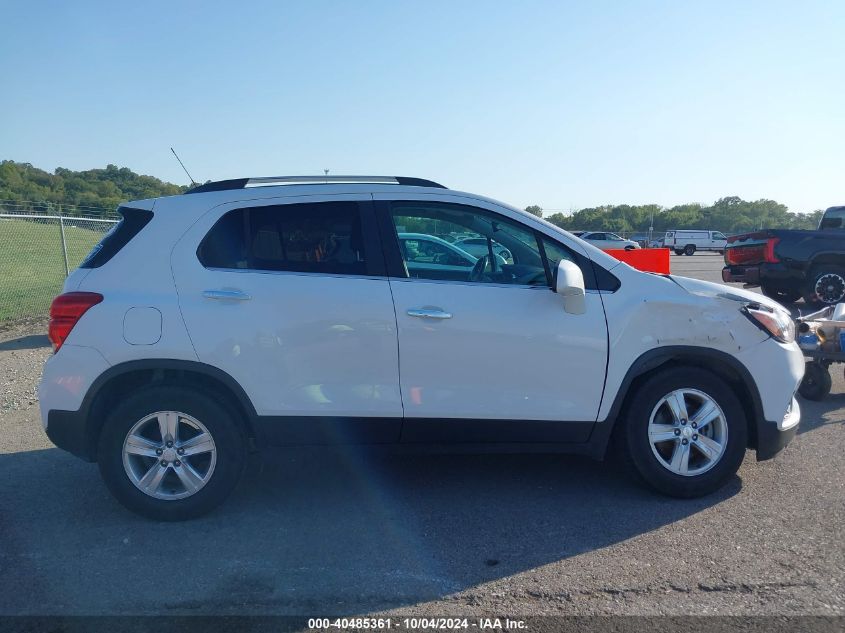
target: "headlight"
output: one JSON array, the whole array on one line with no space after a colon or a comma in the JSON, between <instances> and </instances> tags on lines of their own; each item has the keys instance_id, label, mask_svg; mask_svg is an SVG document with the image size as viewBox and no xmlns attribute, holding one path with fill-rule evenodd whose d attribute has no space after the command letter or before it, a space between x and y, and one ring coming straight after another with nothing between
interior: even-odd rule
<instances>
[{"instance_id":1,"label":"headlight","mask_svg":"<svg viewBox=\"0 0 845 633\"><path fill-rule=\"evenodd\" d=\"M783 311L777 310L772 310L756 306L749 305L744 307L744 313L759 327L768 333L777 340L782 342L789 343L795 341L795 326L793 321L789 315Z\"/></svg>"}]
</instances>

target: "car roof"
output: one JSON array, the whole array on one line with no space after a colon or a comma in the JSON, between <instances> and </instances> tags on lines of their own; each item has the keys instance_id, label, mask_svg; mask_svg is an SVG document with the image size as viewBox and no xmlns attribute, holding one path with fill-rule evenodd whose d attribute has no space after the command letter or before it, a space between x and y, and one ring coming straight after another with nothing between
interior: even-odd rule
<instances>
[{"instance_id":1,"label":"car roof","mask_svg":"<svg viewBox=\"0 0 845 633\"><path fill-rule=\"evenodd\" d=\"M399 238L410 239L420 239L438 242L454 248L454 246L447 241L443 239L433 235L421 233L405 232L398 232L397 234Z\"/></svg>"}]
</instances>

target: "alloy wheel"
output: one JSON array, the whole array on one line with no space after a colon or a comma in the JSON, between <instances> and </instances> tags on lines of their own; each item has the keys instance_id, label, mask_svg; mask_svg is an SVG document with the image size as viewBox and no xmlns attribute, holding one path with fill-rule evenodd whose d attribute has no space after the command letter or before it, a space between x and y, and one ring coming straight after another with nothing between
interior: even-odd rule
<instances>
[{"instance_id":1,"label":"alloy wheel","mask_svg":"<svg viewBox=\"0 0 845 633\"><path fill-rule=\"evenodd\" d=\"M814 291L820 301L826 304L831 305L840 302L845 296L845 280L840 274L834 273L825 273L818 278L814 286Z\"/></svg>"},{"instance_id":2,"label":"alloy wheel","mask_svg":"<svg viewBox=\"0 0 845 633\"><path fill-rule=\"evenodd\" d=\"M184 413L173 411L160 411L146 416L133 425L126 437L123 446L123 463L127 476L138 489L155 499L176 500L192 496L205 486L212 477L216 465L217 451L215 442L207 428L198 420Z\"/></svg>"},{"instance_id":3,"label":"alloy wheel","mask_svg":"<svg viewBox=\"0 0 845 633\"><path fill-rule=\"evenodd\" d=\"M728 437L728 428L724 413L715 400L703 392L695 389L678 389L661 398L651 413L648 426L648 438L653 454L661 465L669 471L682 476L695 476L705 473L716 465L725 453Z\"/></svg>"}]
</instances>

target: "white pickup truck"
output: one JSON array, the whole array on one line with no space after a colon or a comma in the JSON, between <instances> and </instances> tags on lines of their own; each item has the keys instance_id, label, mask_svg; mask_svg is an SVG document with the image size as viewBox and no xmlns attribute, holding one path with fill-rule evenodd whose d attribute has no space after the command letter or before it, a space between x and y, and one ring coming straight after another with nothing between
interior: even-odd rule
<instances>
[{"instance_id":1,"label":"white pickup truck","mask_svg":"<svg viewBox=\"0 0 845 633\"><path fill-rule=\"evenodd\" d=\"M693 255L696 251L716 251L723 253L727 243L727 237L722 233L718 231L702 230L672 230L666 232L664 240L664 247L672 249L678 255L684 254L689 256Z\"/></svg>"}]
</instances>

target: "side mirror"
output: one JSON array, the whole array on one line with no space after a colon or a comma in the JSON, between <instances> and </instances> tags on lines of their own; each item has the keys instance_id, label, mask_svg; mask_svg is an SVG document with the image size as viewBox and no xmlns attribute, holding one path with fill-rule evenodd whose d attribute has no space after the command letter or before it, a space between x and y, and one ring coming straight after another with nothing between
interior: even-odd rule
<instances>
[{"instance_id":1,"label":"side mirror","mask_svg":"<svg viewBox=\"0 0 845 633\"><path fill-rule=\"evenodd\" d=\"M559 294L563 298L565 311L572 314L584 314L586 311L585 294L585 285L582 271L579 266L568 260L562 259L557 266L555 277L555 292Z\"/></svg>"}]
</instances>

